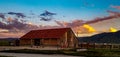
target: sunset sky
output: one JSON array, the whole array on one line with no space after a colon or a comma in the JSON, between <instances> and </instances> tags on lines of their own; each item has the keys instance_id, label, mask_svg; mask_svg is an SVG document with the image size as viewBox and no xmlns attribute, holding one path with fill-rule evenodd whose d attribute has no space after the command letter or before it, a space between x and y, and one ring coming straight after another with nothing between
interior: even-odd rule
<instances>
[{"instance_id":1,"label":"sunset sky","mask_svg":"<svg viewBox=\"0 0 120 57\"><path fill-rule=\"evenodd\" d=\"M59 26L59 27L64 25L60 23L64 23L65 25L70 23L72 24L67 26L72 27L70 26L74 27L74 25L72 23L76 22L76 20L80 22L83 21L88 21L93 20L98 17L102 17L111 16L109 15L111 14L106 11L111 11L119 13L120 11L120 0L0 0L0 37L19 37L25 33L33 29L43 29L47 27L51 28ZM55 15L53 15L51 19L46 21L47 20L41 20L41 14L45 13L45 11L47 11L51 13L55 13ZM18 33L18 35L14 35L17 33Z\"/></svg>"}]
</instances>

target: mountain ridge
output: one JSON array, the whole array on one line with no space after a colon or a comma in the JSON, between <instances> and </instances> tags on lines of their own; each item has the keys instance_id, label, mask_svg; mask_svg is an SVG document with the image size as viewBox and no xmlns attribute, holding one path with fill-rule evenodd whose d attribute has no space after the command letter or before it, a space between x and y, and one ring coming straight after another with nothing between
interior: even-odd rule
<instances>
[{"instance_id":1,"label":"mountain ridge","mask_svg":"<svg viewBox=\"0 0 120 57\"><path fill-rule=\"evenodd\" d=\"M81 42L94 43L120 43L120 31L116 31L118 32L106 32L98 34L92 36L86 37L78 37L80 43Z\"/></svg>"}]
</instances>

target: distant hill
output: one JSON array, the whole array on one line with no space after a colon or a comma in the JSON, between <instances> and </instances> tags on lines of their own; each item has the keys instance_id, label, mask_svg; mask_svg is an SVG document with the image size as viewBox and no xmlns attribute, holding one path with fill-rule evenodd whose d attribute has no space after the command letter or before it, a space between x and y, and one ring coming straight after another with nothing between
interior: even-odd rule
<instances>
[{"instance_id":1,"label":"distant hill","mask_svg":"<svg viewBox=\"0 0 120 57\"><path fill-rule=\"evenodd\" d=\"M16 42L16 41L20 39L18 38L0 38L0 46L12 46L17 45Z\"/></svg>"},{"instance_id":2,"label":"distant hill","mask_svg":"<svg viewBox=\"0 0 120 57\"><path fill-rule=\"evenodd\" d=\"M10 41L19 40L19 38L0 38L0 42L2 40Z\"/></svg>"},{"instance_id":3,"label":"distant hill","mask_svg":"<svg viewBox=\"0 0 120 57\"><path fill-rule=\"evenodd\" d=\"M120 31L116 32L112 33L114 32L102 33L98 34L88 37L78 37L79 41L82 42L95 43L120 43Z\"/></svg>"}]
</instances>

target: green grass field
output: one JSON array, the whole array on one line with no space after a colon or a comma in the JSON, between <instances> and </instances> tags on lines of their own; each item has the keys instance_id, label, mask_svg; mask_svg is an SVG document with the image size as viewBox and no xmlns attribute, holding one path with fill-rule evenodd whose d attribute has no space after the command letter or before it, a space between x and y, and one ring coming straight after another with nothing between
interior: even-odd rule
<instances>
[{"instance_id":1,"label":"green grass field","mask_svg":"<svg viewBox=\"0 0 120 57\"><path fill-rule=\"evenodd\" d=\"M8 56L0 55L0 57L14 57L12 56Z\"/></svg>"},{"instance_id":2,"label":"green grass field","mask_svg":"<svg viewBox=\"0 0 120 57\"><path fill-rule=\"evenodd\" d=\"M78 56L86 56L90 57L93 56L102 57L106 56L108 57L112 57L115 56L113 57L117 56L115 57L120 56L120 49L111 49L113 50L107 49L89 49L86 51L75 51L74 49L68 50L38 50L26 49L22 49L20 50L11 50L1 51L3 52L7 52L20 53L28 53L33 54L31 53L36 54L61 54L65 55Z\"/></svg>"},{"instance_id":3,"label":"green grass field","mask_svg":"<svg viewBox=\"0 0 120 57\"><path fill-rule=\"evenodd\" d=\"M0 40L0 46L8 46L9 44L9 42L5 40Z\"/></svg>"}]
</instances>

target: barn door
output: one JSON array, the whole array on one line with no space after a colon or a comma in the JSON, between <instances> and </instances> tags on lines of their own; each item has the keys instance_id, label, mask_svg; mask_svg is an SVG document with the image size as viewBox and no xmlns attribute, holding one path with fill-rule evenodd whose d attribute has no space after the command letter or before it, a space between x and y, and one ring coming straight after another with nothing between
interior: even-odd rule
<instances>
[{"instance_id":1,"label":"barn door","mask_svg":"<svg viewBox=\"0 0 120 57\"><path fill-rule=\"evenodd\" d=\"M35 46L39 46L40 44L40 39L34 39L34 44Z\"/></svg>"}]
</instances>

